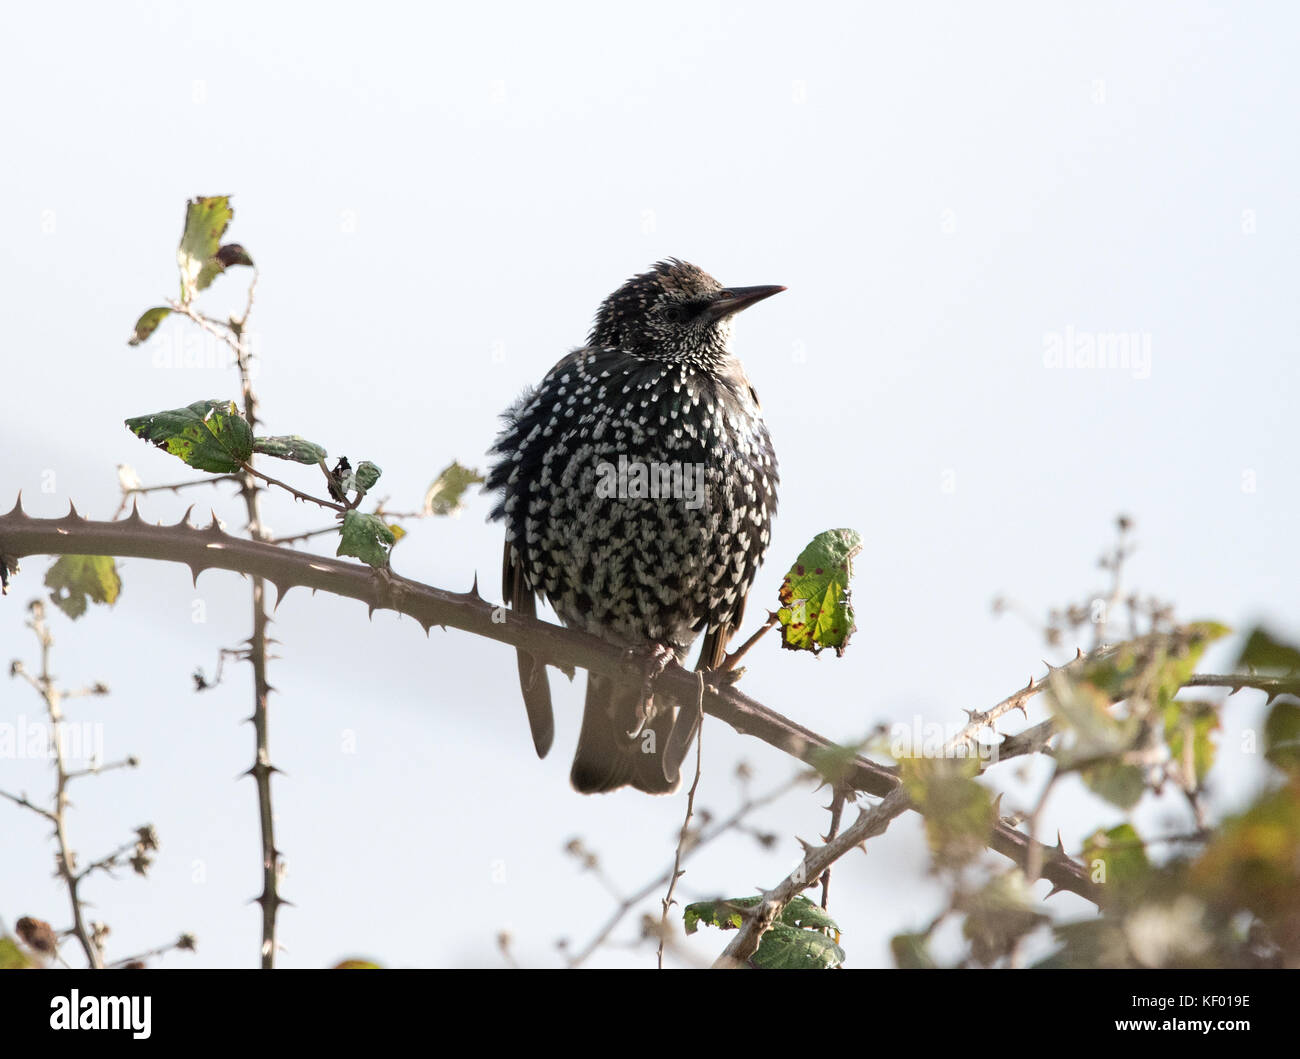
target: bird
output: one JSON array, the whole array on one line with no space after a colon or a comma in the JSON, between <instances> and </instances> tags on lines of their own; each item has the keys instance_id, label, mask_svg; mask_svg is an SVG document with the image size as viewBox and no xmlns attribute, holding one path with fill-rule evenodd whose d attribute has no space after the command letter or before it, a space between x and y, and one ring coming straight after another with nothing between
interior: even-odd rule
<instances>
[{"instance_id":1,"label":"bird","mask_svg":"<svg viewBox=\"0 0 1300 1059\"><path fill-rule=\"evenodd\" d=\"M650 675L671 661L684 663L695 640L704 635L697 669L717 669L743 616L748 593L768 548L779 480L776 455L756 393L731 345L736 314L787 288L777 285L726 287L692 263L671 257L628 279L601 303L584 345L571 351L503 414L484 489L497 497L489 518L504 523L503 600L518 612L534 617L539 597L549 603L564 626L580 629L644 657L648 682L640 688L591 672L570 782L579 793L609 792L628 786L650 794L671 794L680 783L680 765L699 727L699 713L652 694ZM519 650L519 678L536 752L544 758L554 739L554 719L544 663Z\"/></svg>"}]
</instances>

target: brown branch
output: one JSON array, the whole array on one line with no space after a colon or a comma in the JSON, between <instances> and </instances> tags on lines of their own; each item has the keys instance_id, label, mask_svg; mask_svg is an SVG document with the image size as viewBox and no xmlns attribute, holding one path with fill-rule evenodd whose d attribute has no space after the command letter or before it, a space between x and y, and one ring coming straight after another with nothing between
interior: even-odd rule
<instances>
[{"instance_id":1,"label":"brown branch","mask_svg":"<svg viewBox=\"0 0 1300 1059\"><path fill-rule=\"evenodd\" d=\"M1288 693L1300 694L1300 676L1293 675L1272 677L1253 674L1194 674L1184 683L1184 687L1228 687L1234 692L1247 688L1264 691L1274 694Z\"/></svg>"},{"instance_id":2,"label":"brown branch","mask_svg":"<svg viewBox=\"0 0 1300 1059\"><path fill-rule=\"evenodd\" d=\"M266 543L228 535L216 523L202 530L182 522L170 527L148 525L135 510L129 518L105 523L80 518L74 510L59 520L28 517L20 505L0 519L0 561L36 554L96 554L141 557L188 564L195 578L205 569L224 569L263 578L276 586L279 600L292 588L301 586L363 601L371 611L387 609L411 616L427 630L435 625L456 628L525 651L560 668L581 668L639 687L644 679L643 667L618 648L582 631L562 628L484 601L474 589L461 594L427 586L388 571L380 573L358 563L292 551ZM743 734L753 736L815 768L825 751L837 749L835 742L778 714L725 683L707 683L703 710ZM840 781L847 787L883 798L900 785L895 770L857 754L848 764ZM1057 890L1069 890L1095 903L1098 891L1083 866L1045 849L1043 874ZM698 694L697 675L672 663L658 679L657 688L680 702L692 702ZM1024 867L1028 861L1029 838L1005 823L996 825L990 847Z\"/></svg>"},{"instance_id":3,"label":"brown branch","mask_svg":"<svg viewBox=\"0 0 1300 1059\"><path fill-rule=\"evenodd\" d=\"M823 846L809 850L801 864L772 890L765 891L758 905L746 910L744 922L713 966L720 968L744 967L756 951L762 936L773 924L787 904L823 875L837 859L868 839L883 833L897 816L913 806L901 787L895 787L880 804L861 812L854 824Z\"/></svg>"},{"instance_id":4,"label":"brown branch","mask_svg":"<svg viewBox=\"0 0 1300 1059\"><path fill-rule=\"evenodd\" d=\"M688 793L685 815L676 847L674 864L667 891L663 899L659 933L659 944L657 954L658 967L662 970L665 941L668 935L668 917L673 904L676 886L684 871L681 867L683 854L690 837L689 825L694 813L694 804L702 772L702 751L703 733L702 729L696 734L696 767L694 779ZM697 713L693 715L697 719L702 714L703 706L704 682L702 674L697 674L699 681L699 692L696 704Z\"/></svg>"},{"instance_id":5,"label":"brown branch","mask_svg":"<svg viewBox=\"0 0 1300 1059\"><path fill-rule=\"evenodd\" d=\"M278 910L283 901L279 893L282 865L280 852L275 844L271 776L276 771L269 758L269 695L271 690L267 676L267 628L271 619L267 606L264 578L256 576L252 580L253 627L248 642L247 658L253 670L253 713L251 717L255 736L255 759L248 772L256 783L262 849L263 891L257 900L262 910L262 936L259 960L263 969L273 969L277 952L276 927ZM251 431L256 428L258 402L252 387L251 353L244 328L252 308L258 274L255 268L243 317L230 320L231 348L235 351L246 420ZM260 490L254 477L288 490L297 497L310 500L322 506L336 506L303 493L256 470L250 462L244 462L240 485L246 508L249 532L254 540L265 541L267 536L260 509Z\"/></svg>"},{"instance_id":6,"label":"brown branch","mask_svg":"<svg viewBox=\"0 0 1300 1059\"><path fill-rule=\"evenodd\" d=\"M321 507L337 511L341 513L348 510L347 506L323 499L304 492L280 480L266 474L246 463L242 465L245 473L268 484L282 489L288 492L297 499L315 504Z\"/></svg>"},{"instance_id":7,"label":"brown branch","mask_svg":"<svg viewBox=\"0 0 1300 1059\"><path fill-rule=\"evenodd\" d=\"M45 810L29 802L26 798L5 794L8 799L39 814L51 823L57 848L56 861L58 872L67 889L73 917L72 932L82 947L90 967L96 969L103 967L103 954L95 933L85 921L78 887L85 873L78 874L75 869L75 854L72 849L66 825L66 812L69 802L67 790L71 775L68 770L63 746L61 692L57 689L50 665L53 637L45 620L44 604L38 600L31 604L32 618L27 623L37 638L41 652L40 673L34 678L20 670L44 700L51 725L56 781L52 810Z\"/></svg>"}]
</instances>

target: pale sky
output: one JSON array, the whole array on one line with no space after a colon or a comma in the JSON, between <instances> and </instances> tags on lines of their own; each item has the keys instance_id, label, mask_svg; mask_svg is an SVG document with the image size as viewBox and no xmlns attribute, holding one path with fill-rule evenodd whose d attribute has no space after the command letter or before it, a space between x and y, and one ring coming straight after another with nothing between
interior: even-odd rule
<instances>
[{"instance_id":1,"label":"pale sky","mask_svg":"<svg viewBox=\"0 0 1300 1059\"><path fill-rule=\"evenodd\" d=\"M1121 510L1137 522L1132 584L1176 604L1179 615L1300 636L1297 603L1296 297L1300 96L1294 12L1277 4L861 4L451 5L27 4L7 12L0 262L6 342L0 507L20 492L33 514L114 514L119 462L156 484L194 473L129 435L122 419L236 391L222 356L176 324L136 349L124 343L138 314L176 291L174 252L188 196L230 193L237 212L229 234L258 260L258 386L268 427L384 467L378 493L409 509L449 459L483 467L502 409L584 337L600 299L656 259L678 255L731 284L789 288L740 319L735 345L761 398L782 468L781 506L749 611L760 616L799 550L821 529L851 525L865 538L854 587L859 631L844 658L795 656L766 641L751 657L745 691L834 739L854 740L879 723L957 723L1073 653L989 608L1004 593L1040 613L1102 587L1095 563ZM583 690L556 675L557 746L543 763L533 755L510 651L458 632L433 632L339 599L292 594L278 614L272 729L279 839L288 864L282 965L316 968L356 954L393 966L500 966L496 934L509 930L520 964L557 966L556 938L585 944L614 903L562 850L579 835L627 893L670 865L684 798L580 797L566 783ZM55 618L57 672L70 685L102 678L115 694L74 704L70 715L102 726L109 759L136 752L143 767L82 783L69 826L83 857L97 857L152 821L163 843L150 878L97 879L87 892L112 928L111 959L194 931L200 951L165 965L255 966L260 868L252 754L247 670L199 697L188 675L248 634L247 585L236 577L128 560L120 604L74 624ZM926 924L939 906L915 817L838 866L832 905L852 967L887 964L889 935ZM826 826L825 795L798 792L753 820L782 839L771 853L739 834L702 853L680 885L686 900L775 884ZM476 494L458 519L412 524L393 561L399 573L445 588L496 590L502 532ZM0 918L67 919L41 820L1 804ZM736 806L735 761L750 761L758 794L791 775L787 758L712 721L705 729L701 802L718 817ZM46 564L31 558L0 611L5 657L35 658L21 623ZM1049 805L1068 847L1120 814L1069 785ZM145 517L175 521L191 500L238 526L241 508L225 490L148 497ZM1259 766L1228 752L1212 780L1215 807L1243 803ZM46 792L44 763L0 760L0 788ZM288 499L267 498L268 519L279 533L324 523ZM1263 697L1239 694L1226 713L1224 745L1259 718ZM0 724L40 712L28 688L2 683ZM210 292L215 312L241 303L244 277L232 272ZM592 964L651 966L652 952L612 947ZM710 960L725 942L704 931L689 949ZM1080 359L1113 336L1114 361ZM283 464L284 476L313 489L319 479ZM1144 819L1176 819L1173 808L1149 803ZM1228 666L1235 643L1207 663Z\"/></svg>"}]
</instances>

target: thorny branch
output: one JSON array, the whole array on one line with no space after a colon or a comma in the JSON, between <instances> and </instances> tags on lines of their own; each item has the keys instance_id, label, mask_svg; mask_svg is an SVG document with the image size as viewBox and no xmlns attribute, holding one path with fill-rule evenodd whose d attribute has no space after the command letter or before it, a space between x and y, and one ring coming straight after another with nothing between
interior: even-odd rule
<instances>
[{"instance_id":1,"label":"thorny branch","mask_svg":"<svg viewBox=\"0 0 1300 1059\"><path fill-rule=\"evenodd\" d=\"M250 718L255 736L255 759L246 774L255 779L262 846L263 889L257 900L262 909L261 968L273 968L277 952L276 929L278 908L284 903L279 891L284 865L274 837L271 779L276 770L269 753L269 695L271 690L267 676L267 629L271 619L267 606L264 577L254 574L252 581L253 622L244 657L253 669L253 711ZM226 346L232 352L239 377L244 418L251 432L259 423L259 403L252 385L252 350L248 340L247 323L253 307L258 276L255 266L243 314L222 322L200 313L190 299L171 300L171 309L187 317ZM261 513L261 481L285 490L298 499L342 511L342 506L311 496L254 468L249 459L236 476L245 505L248 532L254 541L265 542L269 538Z\"/></svg>"},{"instance_id":2,"label":"thorny branch","mask_svg":"<svg viewBox=\"0 0 1300 1059\"><path fill-rule=\"evenodd\" d=\"M35 554L95 554L144 557L185 563L196 576L205 569L228 569L266 580L277 586L279 600L292 588L302 586L364 601L370 610L387 609L411 616L427 629L435 625L455 628L524 650L560 668L582 668L640 687L643 669L616 647L580 631L563 628L482 600L475 589L461 594L432 588L386 570L380 573L357 563L288 551L268 543L228 535L215 523L202 531L183 521L172 527L150 526L134 511L127 519L107 523L83 519L74 510L61 519L33 519L18 507L0 518L0 561ZM723 680L705 685L704 712L814 767L836 743L770 710ZM897 771L858 754L848 761L841 782L845 787L883 798L898 787ZM1045 846L1042 875L1055 887L1095 901L1096 890L1083 867ZM1028 862L1029 838L1014 827L999 821L990 840L993 849L1024 867ZM680 701L694 701L698 691L696 675L674 664L659 679L661 690ZM1026 687L989 710L995 711L1030 692ZM1254 676L1243 675L1230 678L1242 686L1253 686ZM1069 672L1087 660L1080 657L1060 668Z\"/></svg>"}]
</instances>

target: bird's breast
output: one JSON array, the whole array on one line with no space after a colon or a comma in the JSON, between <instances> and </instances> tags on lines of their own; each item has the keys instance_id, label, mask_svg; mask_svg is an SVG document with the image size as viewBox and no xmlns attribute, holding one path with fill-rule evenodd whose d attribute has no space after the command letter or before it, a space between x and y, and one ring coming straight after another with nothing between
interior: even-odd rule
<instances>
[{"instance_id":1,"label":"bird's breast","mask_svg":"<svg viewBox=\"0 0 1300 1059\"><path fill-rule=\"evenodd\" d=\"M623 358L575 354L557 366L514 418L514 443L502 509L529 582L547 597L563 620L611 639L633 643L651 640L685 646L703 629L737 614L767 546L776 501L777 469L770 439L748 385L685 367Z\"/></svg>"}]
</instances>

